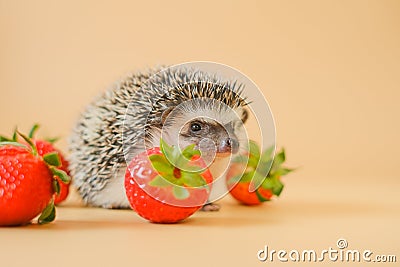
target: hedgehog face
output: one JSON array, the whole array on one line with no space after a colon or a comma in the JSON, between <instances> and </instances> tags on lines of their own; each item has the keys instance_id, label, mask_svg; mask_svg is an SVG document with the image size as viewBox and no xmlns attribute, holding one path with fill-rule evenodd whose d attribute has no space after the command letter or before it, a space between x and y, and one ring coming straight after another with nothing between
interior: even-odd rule
<instances>
[{"instance_id":1,"label":"hedgehog face","mask_svg":"<svg viewBox=\"0 0 400 267\"><path fill-rule=\"evenodd\" d=\"M170 143L183 148L191 144L195 144L197 149L201 151L203 157L208 161L212 161L216 158L229 156L238 152L244 140L244 128L243 124L247 118L247 112L243 107L239 107L232 109L223 104L211 99L195 99L166 110L163 115L161 133L162 137Z\"/></svg>"},{"instance_id":2,"label":"hedgehog face","mask_svg":"<svg viewBox=\"0 0 400 267\"><path fill-rule=\"evenodd\" d=\"M181 128L179 134L179 144L186 144L190 143L194 144L198 147L203 151L214 151L217 157L222 157L237 153L239 148L239 143L238 138L235 133L234 128L233 122L227 125L222 125L218 122L212 119L205 117L198 117L184 124Z\"/></svg>"}]
</instances>

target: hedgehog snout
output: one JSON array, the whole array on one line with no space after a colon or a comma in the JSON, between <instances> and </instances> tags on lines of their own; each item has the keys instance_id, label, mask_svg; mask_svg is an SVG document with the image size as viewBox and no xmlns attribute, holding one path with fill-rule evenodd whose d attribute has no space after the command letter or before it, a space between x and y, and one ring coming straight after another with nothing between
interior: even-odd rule
<instances>
[{"instance_id":1,"label":"hedgehog snout","mask_svg":"<svg viewBox=\"0 0 400 267\"><path fill-rule=\"evenodd\" d=\"M239 149L239 142L235 138L227 137L229 138L222 139L217 148L217 152L218 156L228 156L232 153L233 154L237 153Z\"/></svg>"}]
</instances>

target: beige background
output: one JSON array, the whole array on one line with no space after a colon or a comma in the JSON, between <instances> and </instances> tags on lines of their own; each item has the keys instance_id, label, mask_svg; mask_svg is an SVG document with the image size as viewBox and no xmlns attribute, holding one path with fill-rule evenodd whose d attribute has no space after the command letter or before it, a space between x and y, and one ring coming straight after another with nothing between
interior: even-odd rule
<instances>
[{"instance_id":1,"label":"beige background","mask_svg":"<svg viewBox=\"0 0 400 267\"><path fill-rule=\"evenodd\" d=\"M151 249L164 249L153 262L172 263L169 243L183 241L172 245L182 249L186 260L201 257L196 264L207 264L208 255L213 266L218 259L225 263L256 263L255 252L267 243L277 248L328 248L341 236L347 237L352 248L371 248L378 252L400 255L398 191L399 187L400 43L400 1L200 1L196 2L180 1L0 1L0 133L9 134L15 125L27 131L34 122L42 123L42 136L67 136L78 114L93 97L129 72L159 64L172 64L197 60L216 61L237 68L256 82L268 100L276 120L278 145L287 147L288 165L302 167L285 180L287 187L283 197L271 205L249 210L236 205L228 199L225 209L218 215L199 214L185 224L174 226L147 225L129 212L73 209L68 207L60 209L58 222L40 231L32 231L28 228L0 229L0 236L4 235L15 248L24 237L37 238L44 242L60 237L56 244L70 249L70 259L64 261L65 265L84 261L106 266L118 258L119 265L136 266L135 261L143 261L152 254ZM39 248L29 252L32 259L39 259ZM246 242L242 257L235 240L241 245ZM95 246L113 244L109 251ZM87 240L100 240L92 243L82 243L78 237ZM1 236L0 252L4 254L4 240ZM66 149L64 138L59 147ZM156 243L144 243L146 237ZM118 257L118 250L126 254ZM209 232L210 240L204 239ZM193 251L203 250L199 255Z\"/></svg>"}]
</instances>

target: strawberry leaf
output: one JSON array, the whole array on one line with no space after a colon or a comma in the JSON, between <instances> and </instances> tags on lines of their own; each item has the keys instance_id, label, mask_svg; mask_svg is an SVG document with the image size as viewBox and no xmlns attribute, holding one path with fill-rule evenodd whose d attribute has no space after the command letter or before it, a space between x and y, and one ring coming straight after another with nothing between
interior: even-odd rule
<instances>
[{"instance_id":1,"label":"strawberry leaf","mask_svg":"<svg viewBox=\"0 0 400 267\"><path fill-rule=\"evenodd\" d=\"M259 158L257 157L252 156L254 155L250 155L250 157L249 157L247 165L252 167L255 168L257 167L259 163Z\"/></svg>"},{"instance_id":2,"label":"strawberry leaf","mask_svg":"<svg viewBox=\"0 0 400 267\"><path fill-rule=\"evenodd\" d=\"M188 198L190 194L188 190L184 187L180 186L174 186L173 189L173 194L176 199L178 199L182 200Z\"/></svg>"},{"instance_id":3,"label":"strawberry leaf","mask_svg":"<svg viewBox=\"0 0 400 267\"><path fill-rule=\"evenodd\" d=\"M279 180L277 180L276 185L273 189L272 191L274 195L275 194L277 196L279 196L283 190L284 186L284 184Z\"/></svg>"},{"instance_id":4,"label":"strawberry leaf","mask_svg":"<svg viewBox=\"0 0 400 267\"><path fill-rule=\"evenodd\" d=\"M271 159L272 161L273 150L274 152L274 146L270 146L272 147L267 148L263 153L260 158L261 162L265 163L270 161Z\"/></svg>"},{"instance_id":5,"label":"strawberry leaf","mask_svg":"<svg viewBox=\"0 0 400 267\"><path fill-rule=\"evenodd\" d=\"M151 155L149 158L151 162L153 167L157 172L162 173L172 173L174 168L164 155L160 155L154 154L156 155Z\"/></svg>"},{"instance_id":6,"label":"strawberry leaf","mask_svg":"<svg viewBox=\"0 0 400 267\"><path fill-rule=\"evenodd\" d=\"M59 195L60 191L60 185L58 180L57 179L53 179L53 189L56 194Z\"/></svg>"},{"instance_id":7,"label":"strawberry leaf","mask_svg":"<svg viewBox=\"0 0 400 267\"><path fill-rule=\"evenodd\" d=\"M19 135L28 143L32 150L32 154L36 156L38 155L37 149L35 145L31 139L27 136L23 134L17 130L16 131L18 134Z\"/></svg>"},{"instance_id":8,"label":"strawberry leaf","mask_svg":"<svg viewBox=\"0 0 400 267\"><path fill-rule=\"evenodd\" d=\"M253 185L257 185L257 187L263 183L266 178L266 176L261 174L257 171L256 172L255 170L254 175L251 180Z\"/></svg>"},{"instance_id":9,"label":"strawberry leaf","mask_svg":"<svg viewBox=\"0 0 400 267\"><path fill-rule=\"evenodd\" d=\"M269 177L261 184L262 188L266 189L270 189L273 193L275 195L279 196L282 191L284 187L283 183L275 176L273 177Z\"/></svg>"},{"instance_id":10,"label":"strawberry leaf","mask_svg":"<svg viewBox=\"0 0 400 267\"><path fill-rule=\"evenodd\" d=\"M42 212L39 218L38 219L38 223L40 224L44 224L52 222L55 218L56 214L54 203L54 200L51 200L51 201Z\"/></svg>"},{"instance_id":11,"label":"strawberry leaf","mask_svg":"<svg viewBox=\"0 0 400 267\"><path fill-rule=\"evenodd\" d=\"M247 165L247 171L251 170L250 166L255 169L255 171L251 171L244 174L241 178L240 182L247 182L251 179L250 188L252 192L261 186L266 189L270 189L275 195L279 195L282 191L284 186L279 177L287 174L294 169L282 168L281 165L286 161L285 150L283 149L273 157L273 153L276 146L272 146L266 149L261 155L259 154L260 150L256 142L250 140L249 145L249 159ZM245 156L239 156L232 161L243 163L245 162ZM238 178L236 176L228 182L231 183L236 182Z\"/></svg>"},{"instance_id":12,"label":"strawberry leaf","mask_svg":"<svg viewBox=\"0 0 400 267\"><path fill-rule=\"evenodd\" d=\"M249 151L251 155L258 159L260 158L260 149L258 145L255 141L250 140L249 143Z\"/></svg>"},{"instance_id":13,"label":"strawberry leaf","mask_svg":"<svg viewBox=\"0 0 400 267\"><path fill-rule=\"evenodd\" d=\"M177 157L180 153L179 152L179 148L178 150L172 146L170 146L162 139L160 139L160 148L163 154L164 154L168 161L175 163L177 159Z\"/></svg>"},{"instance_id":14,"label":"strawberry leaf","mask_svg":"<svg viewBox=\"0 0 400 267\"><path fill-rule=\"evenodd\" d=\"M181 169L182 170L186 170L185 166L186 168L188 165L189 160L182 154L178 154L180 155L177 155L175 160L174 160L172 164L177 168Z\"/></svg>"},{"instance_id":15,"label":"strawberry leaf","mask_svg":"<svg viewBox=\"0 0 400 267\"><path fill-rule=\"evenodd\" d=\"M198 155L201 156L201 154L200 150L195 149L195 144L193 144L188 146L182 151L182 155L188 160L190 160L194 155Z\"/></svg>"},{"instance_id":16,"label":"strawberry leaf","mask_svg":"<svg viewBox=\"0 0 400 267\"><path fill-rule=\"evenodd\" d=\"M170 146L162 139L160 139L160 149L163 154L164 160L158 160L156 156L153 160L158 161L163 163L160 165L153 167L161 169L159 171L169 172L173 172L174 168L180 169L181 171L185 171L193 173L198 173L203 172L205 168L203 168L194 164L191 164L191 159L197 155L201 156L201 152L195 148L195 144L190 145L184 148L182 154L178 146ZM165 168L161 165L168 165L168 168ZM152 158L149 159L153 162Z\"/></svg>"},{"instance_id":17,"label":"strawberry leaf","mask_svg":"<svg viewBox=\"0 0 400 267\"><path fill-rule=\"evenodd\" d=\"M157 175L154 179L149 182L149 185L155 187L166 187L171 186L171 183L160 175Z\"/></svg>"},{"instance_id":18,"label":"strawberry leaf","mask_svg":"<svg viewBox=\"0 0 400 267\"><path fill-rule=\"evenodd\" d=\"M194 188L201 187L207 185L207 183L205 179L199 174L195 173L191 173L183 172L180 174L182 174L181 179L183 184L189 187Z\"/></svg>"},{"instance_id":19,"label":"strawberry leaf","mask_svg":"<svg viewBox=\"0 0 400 267\"><path fill-rule=\"evenodd\" d=\"M249 161L249 157L246 155L239 155L235 157L232 160L233 163L247 163Z\"/></svg>"},{"instance_id":20,"label":"strawberry leaf","mask_svg":"<svg viewBox=\"0 0 400 267\"><path fill-rule=\"evenodd\" d=\"M282 176L286 175L291 172L295 170L294 169L282 168L281 168L277 170L272 173L276 176Z\"/></svg>"},{"instance_id":21,"label":"strawberry leaf","mask_svg":"<svg viewBox=\"0 0 400 267\"><path fill-rule=\"evenodd\" d=\"M229 184L227 185L233 185L237 183L241 180L242 176L239 174L240 175L236 175L230 178L227 183Z\"/></svg>"},{"instance_id":22,"label":"strawberry leaf","mask_svg":"<svg viewBox=\"0 0 400 267\"><path fill-rule=\"evenodd\" d=\"M205 168L195 165L189 163L191 162L188 162L182 166L182 171L180 172L184 173L182 172L193 173L198 173L200 174L204 172L205 170Z\"/></svg>"},{"instance_id":23,"label":"strawberry leaf","mask_svg":"<svg viewBox=\"0 0 400 267\"><path fill-rule=\"evenodd\" d=\"M256 173L255 171L251 171L249 172L245 172L242 177L241 176L240 182L246 183L251 181L255 175Z\"/></svg>"},{"instance_id":24,"label":"strawberry leaf","mask_svg":"<svg viewBox=\"0 0 400 267\"><path fill-rule=\"evenodd\" d=\"M17 142L17 137L18 139L17 134L17 128L15 128L12 136L12 141Z\"/></svg>"},{"instance_id":25,"label":"strawberry leaf","mask_svg":"<svg viewBox=\"0 0 400 267\"><path fill-rule=\"evenodd\" d=\"M272 159L271 159L266 162L262 162L260 161L259 165L257 167L257 172L262 176L267 176L271 169L272 161Z\"/></svg>"},{"instance_id":26,"label":"strawberry leaf","mask_svg":"<svg viewBox=\"0 0 400 267\"><path fill-rule=\"evenodd\" d=\"M47 164L51 166L60 167L62 163L61 162L58 152L50 152L52 153L48 153L43 156L43 159Z\"/></svg>"},{"instance_id":27,"label":"strawberry leaf","mask_svg":"<svg viewBox=\"0 0 400 267\"><path fill-rule=\"evenodd\" d=\"M59 137L56 137L52 138L47 138L44 140L52 144L56 143L60 138Z\"/></svg>"},{"instance_id":28,"label":"strawberry leaf","mask_svg":"<svg viewBox=\"0 0 400 267\"><path fill-rule=\"evenodd\" d=\"M173 174L165 174L167 175L163 175L164 179L165 179L171 183L173 184L182 186L183 184L182 180L178 178Z\"/></svg>"},{"instance_id":29,"label":"strawberry leaf","mask_svg":"<svg viewBox=\"0 0 400 267\"><path fill-rule=\"evenodd\" d=\"M255 192L257 197L260 202L263 202L270 201L270 199L264 198L258 190L258 188Z\"/></svg>"},{"instance_id":30,"label":"strawberry leaf","mask_svg":"<svg viewBox=\"0 0 400 267\"><path fill-rule=\"evenodd\" d=\"M273 162L272 169L274 170L278 169L281 165L286 159L285 152L283 148L275 157Z\"/></svg>"},{"instance_id":31,"label":"strawberry leaf","mask_svg":"<svg viewBox=\"0 0 400 267\"><path fill-rule=\"evenodd\" d=\"M33 137L34 139L34 136L39 127L40 127L39 124L34 124L30 131L28 135L28 137L32 139Z\"/></svg>"},{"instance_id":32,"label":"strawberry leaf","mask_svg":"<svg viewBox=\"0 0 400 267\"><path fill-rule=\"evenodd\" d=\"M205 171L203 170L205 169L201 167L193 164L191 164L191 159L195 156L201 156L201 152L197 149L195 149L195 143L184 148L181 154L179 154L179 148L178 151L179 156L177 158L175 166L179 168L183 171L193 172L197 173Z\"/></svg>"},{"instance_id":33,"label":"strawberry leaf","mask_svg":"<svg viewBox=\"0 0 400 267\"><path fill-rule=\"evenodd\" d=\"M2 136L0 136L0 142L12 142L12 140L6 137Z\"/></svg>"},{"instance_id":34,"label":"strawberry leaf","mask_svg":"<svg viewBox=\"0 0 400 267\"><path fill-rule=\"evenodd\" d=\"M14 146L21 147L28 149L29 149L25 144L17 143L19 142L7 141L2 141L1 143L0 141L0 146L10 145Z\"/></svg>"},{"instance_id":35,"label":"strawberry leaf","mask_svg":"<svg viewBox=\"0 0 400 267\"><path fill-rule=\"evenodd\" d=\"M59 177L59 178L63 183L68 184L70 183L71 179L71 178L65 171L55 168L57 167L50 166L50 170L55 176Z\"/></svg>"}]
</instances>

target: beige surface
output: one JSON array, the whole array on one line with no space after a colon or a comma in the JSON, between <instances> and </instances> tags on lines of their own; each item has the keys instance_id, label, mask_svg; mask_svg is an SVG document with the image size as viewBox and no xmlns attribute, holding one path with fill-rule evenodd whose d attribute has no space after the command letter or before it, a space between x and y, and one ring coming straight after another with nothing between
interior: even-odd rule
<instances>
[{"instance_id":1,"label":"beige surface","mask_svg":"<svg viewBox=\"0 0 400 267\"><path fill-rule=\"evenodd\" d=\"M349 240L350 247L375 249L377 253L399 253L399 202L397 196L400 176L399 171L400 129L398 121L400 110L400 1L203 1L190 4L185 1L143 2L125 1L12 1L0 0L0 133L9 133L15 125L26 131L34 121L42 123L42 136L67 136L79 112L92 98L126 73L157 64L172 64L196 60L217 61L239 69L255 81L268 99L276 120L278 145L286 146L289 166L302 166L296 173L287 178L287 189L280 201L264 208L246 209L227 203L220 214L199 214L183 225L161 226L144 223L129 212L60 208L58 222L43 228L36 227L0 229L0 255L9 261L17 247L31 256L18 259L36 267L46 253L53 260L61 255L52 243L57 238L56 244L71 251L65 264L95 261L101 266L119 265L140 266L135 260L142 262L146 257L171 263L171 252L181 247L184 259L219 266L228 261L239 265L247 262L256 263L255 254L265 243L284 248L298 247L320 249L332 246L341 235ZM67 146L64 138L60 143L61 149Z\"/></svg>"},{"instance_id":2,"label":"beige surface","mask_svg":"<svg viewBox=\"0 0 400 267\"><path fill-rule=\"evenodd\" d=\"M270 249L298 250L313 249L320 252L331 247L337 250L336 241L340 238L345 238L348 243L348 249L364 251L368 249L374 252L373 256L380 254L397 256L397 263L375 264L370 266L397 266L400 259L400 231L398 226L400 222L398 188L396 183L380 182L373 185L354 183L338 183L335 178L308 183L303 181L301 176L292 175L286 179L287 187L281 199L258 207L248 207L239 205L230 198L225 198L222 202L222 211L215 213L199 212L183 223L172 225L160 225L148 223L136 215L133 211L110 210L68 207L59 208L57 222L46 226L33 226L17 228L0 228L0 236L1 266L5 267L30 265L35 266L60 266L281 266L282 262L258 262L257 251L268 245ZM310 263L290 263L289 266L309 266ZM24 251L24 257L19 256L19 251ZM332 264L328 259L323 264ZM346 266L351 266L355 263L346 263ZM311 266L321 266L320 262ZM337 262L335 266L345 263Z\"/></svg>"}]
</instances>

